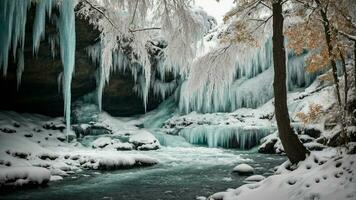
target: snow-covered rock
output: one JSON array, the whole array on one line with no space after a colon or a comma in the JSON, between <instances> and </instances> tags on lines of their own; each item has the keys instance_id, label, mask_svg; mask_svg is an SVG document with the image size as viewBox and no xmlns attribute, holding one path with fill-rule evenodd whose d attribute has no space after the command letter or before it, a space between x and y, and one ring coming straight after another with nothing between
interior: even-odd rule
<instances>
[{"instance_id":1,"label":"snow-covered rock","mask_svg":"<svg viewBox=\"0 0 356 200\"><path fill-rule=\"evenodd\" d=\"M245 181L250 182L259 182L265 179L265 177L261 175L254 175L247 177L245 180Z\"/></svg>"},{"instance_id":2,"label":"snow-covered rock","mask_svg":"<svg viewBox=\"0 0 356 200\"><path fill-rule=\"evenodd\" d=\"M113 148L119 151L126 151L133 150L135 146L133 144L126 142L117 142L119 143L114 143L113 146Z\"/></svg>"},{"instance_id":3,"label":"snow-covered rock","mask_svg":"<svg viewBox=\"0 0 356 200\"><path fill-rule=\"evenodd\" d=\"M92 142L92 147L95 148L103 148L107 146L112 144L112 139L109 137L101 137Z\"/></svg>"},{"instance_id":4,"label":"snow-covered rock","mask_svg":"<svg viewBox=\"0 0 356 200\"><path fill-rule=\"evenodd\" d=\"M97 169L104 170L110 170L125 169L129 168L146 166L150 166L154 165L158 163L158 161L152 158L144 156L133 156L121 155L117 155L115 156L108 156L99 158L99 163L98 161Z\"/></svg>"},{"instance_id":5,"label":"snow-covered rock","mask_svg":"<svg viewBox=\"0 0 356 200\"><path fill-rule=\"evenodd\" d=\"M138 150L155 150L160 148L160 145L158 140L149 132L145 130L140 130L132 133L132 135L130 135L129 142L135 145Z\"/></svg>"},{"instance_id":6,"label":"snow-covered rock","mask_svg":"<svg viewBox=\"0 0 356 200\"><path fill-rule=\"evenodd\" d=\"M58 181L63 180L63 177L56 175L54 175L50 177L50 181L52 182L53 181Z\"/></svg>"},{"instance_id":7,"label":"snow-covered rock","mask_svg":"<svg viewBox=\"0 0 356 200\"><path fill-rule=\"evenodd\" d=\"M16 186L35 185L41 185L46 184L49 182L50 178L50 171L44 168L38 167L0 167L0 187Z\"/></svg>"},{"instance_id":8,"label":"snow-covered rock","mask_svg":"<svg viewBox=\"0 0 356 200\"><path fill-rule=\"evenodd\" d=\"M236 172L241 175L253 174L254 172L254 168L247 164L241 164L237 165L237 166L233 168L233 172Z\"/></svg>"},{"instance_id":9,"label":"snow-covered rock","mask_svg":"<svg viewBox=\"0 0 356 200\"><path fill-rule=\"evenodd\" d=\"M261 143L263 143L259 146L258 151L260 153L272 154L276 153L275 146L275 145L279 139L277 135L277 132L274 132L276 133L267 136L262 139L261 138Z\"/></svg>"}]
</instances>

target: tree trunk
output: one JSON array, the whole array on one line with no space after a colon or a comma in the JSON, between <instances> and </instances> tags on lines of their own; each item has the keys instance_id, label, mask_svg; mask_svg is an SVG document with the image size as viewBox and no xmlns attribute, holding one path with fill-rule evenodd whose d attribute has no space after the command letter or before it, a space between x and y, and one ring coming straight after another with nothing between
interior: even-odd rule
<instances>
[{"instance_id":1,"label":"tree trunk","mask_svg":"<svg viewBox=\"0 0 356 200\"><path fill-rule=\"evenodd\" d=\"M339 48L339 52L342 63L342 65L344 73L344 107L345 117L346 115L347 109L348 93L348 77L347 72L345 59L343 54Z\"/></svg>"},{"instance_id":2,"label":"tree trunk","mask_svg":"<svg viewBox=\"0 0 356 200\"><path fill-rule=\"evenodd\" d=\"M354 81L355 95L356 93L356 41L354 41Z\"/></svg>"},{"instance_id":3,"label":"tree trunk","mask_svg":"<svg viewBox=\"0 0 356 200\"><path fill-rule=\"evenodd\" d=\"M320 0L315 0L316 3L320 9L320 12L324 29L324 32L327 46L328 50L328 54L332 68L333 79L334 79L336 91L337 98L340 108L342 108L342 104L339 86L339 82L337 74L337 68L335 60L332 52L333 48L331 44L331 29L329 20L327 16L326 10L324 10L321 4Z\"/></svg>"},{"instance_id":4,"label":"tree trunk","mask_svg":"<svg viewBox=\"0 0 356 200\"><path fill-rule=\"evenodd\" d=\"M273 6L273 50L274 72L274 81L273 88L274 86L275 106L275 113L278 129L279 135L286 154L289 159L292 163L297 163L305 159L308 152L302 144L290 125L290 121L287 104L287 98L286 75L286 57L284 44L283 25L284 19L282 13L282 1L281 0L277 1L274 1Z\"/></svg>"}]
</instances>

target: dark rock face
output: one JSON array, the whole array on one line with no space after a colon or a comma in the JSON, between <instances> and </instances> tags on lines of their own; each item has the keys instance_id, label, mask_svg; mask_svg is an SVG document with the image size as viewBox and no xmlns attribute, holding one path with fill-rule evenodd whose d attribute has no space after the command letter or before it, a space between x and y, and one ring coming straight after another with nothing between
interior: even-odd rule
<instances>
[{"instance_id":1,"label":"dark rock face","mask_svg":"<svg viewBox=\"0 0 356 200\"><path fill-rule=\"evenodd\" d=\"M104 110L115 116L128 116L138 114L143 114L145 111L143 102L133 90L134 86L134 81L130 73L121 73L119 74L117 73L112 75L110 82L104 89L102 103L103 110ZM147 111L152 110L158 106L162 101L157 98L153 97L153 95L149 95L147 109ZM149 94L153 94L152 90Z\"/></svg>"},{"instance_id":2,"label":"dark rock face","mask_svg":"<svg viewBox=\"0 0 356 200\"><path fill-rule=\"evenodd\" d=\"M59 75L63 69L59 53L59 48L57 47L55 58L52 58L51 47L48 41L48 36L57 33L55 25L51 24L50 20L46 19L46 38L41 43L37 57L33 56L32 47L32 27L34 20L34 7L33 5L27 15L26 33L26 37L24 53L25 67L22 77L21 84L17 92L16 73L17 64L14 60L12 55L9 56L9 63L7 77L0 76L0 86L3 96L0 100L0 110L11 110L19 112L24 112L37 113L52 116L63 116L63 101L62 92L58 92L58 85L57 80ZM96 67L90 61L85 50L86 47L95 43L99 35L97 31L84 20L76 18L76 54L75 71L72 82L72 102L89 93L96 89L96 79L95 81ZM126 116L144 113L144 109L142 101L132 90L134 83L133 78L128 74L114 74L109 85L106 86L103 96L103 109L113 115L120 116ZM152 98L148 103L148 110L155 108L161 102Z\"/></svg>"}]
</instances>

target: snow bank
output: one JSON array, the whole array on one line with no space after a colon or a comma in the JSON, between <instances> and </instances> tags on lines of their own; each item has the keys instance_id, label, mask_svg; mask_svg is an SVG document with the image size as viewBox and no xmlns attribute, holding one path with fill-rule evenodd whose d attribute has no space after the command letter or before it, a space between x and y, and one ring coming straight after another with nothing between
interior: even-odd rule
<instances>
[{"instance_id":1,"label":"snow bank","mask_svg":"<svg viewBox=\"0 0 356 200\"><path fill-rule=\"evenodd\" d=\"M258 183L253 183L244 185L236 189L230 189L224 192L220 192L213 195L208 199L212 200L238 200L265 199L273 199L282 200L287 199L291 200L310 199L335 200L336 199L350 200L356 198L356 175L355 171L356 167L356 155L351 155L345 154L339 155L326 150L318 154L311 154L306 160L302 162L293 170L293 167L287 162L281 165L277 170L275 174Z\"/></svg>"},{"instance_id":2,"label":"snow bank","mask_svg":"<svg viewBox=\"0 0 356 200\"><path fill-rule=\"evenodd\" d=\"M44 168L38 167L0 167L0 187L13 186L37 185L41 185L46 184L49 182L50 178L50 171Z\"/></svg>"}]
</instances>

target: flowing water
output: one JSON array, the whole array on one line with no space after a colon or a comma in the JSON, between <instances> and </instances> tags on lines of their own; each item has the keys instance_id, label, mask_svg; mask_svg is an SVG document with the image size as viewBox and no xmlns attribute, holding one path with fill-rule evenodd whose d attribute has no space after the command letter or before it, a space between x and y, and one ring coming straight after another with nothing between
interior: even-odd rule
<instances>
[{"instance_id":1,"label":"flowing water","mask_svg":"<svg viewBox=\"0 0 356 200\"><path fill-rule=\"evenodd\" d=\"M164 147L157 151L139 152L150 156L159 160L159 164L155 166L144 168L106 172L102 172L84 171L83 173L64 178L62 181L49 183L49 187L43 188L21 190L16 192L2 195L0 199L8 200L13 199L80 199L87 200L92 199L135 200L139 199L154 200L161 200L180 199L185 200L194 199L198 196L208 196L216 192L225 190L228 188L235 188L242 185L246 176L240 176L232 172L233 167L240 163L247 163L255 168L255 174L261 174L267 176L273 173L273 168L284 161L285 157L280 156L257 154L256 150L244 151L201 147L197 146L191 146L189 147Z\"/></svg>"}]
</instances>

